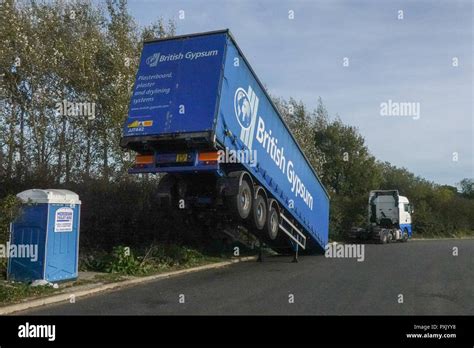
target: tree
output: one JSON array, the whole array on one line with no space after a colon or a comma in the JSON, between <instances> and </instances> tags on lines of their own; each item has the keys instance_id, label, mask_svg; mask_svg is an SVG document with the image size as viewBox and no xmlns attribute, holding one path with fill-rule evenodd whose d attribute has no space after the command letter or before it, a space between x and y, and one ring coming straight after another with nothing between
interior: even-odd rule
<instances>
[{"instance_id":1,"label":"tree","mask_svg":"<svg viewBox=\"0 0 474 348\"><path fill-rule=\"evenodd\" d=\"M35 0L20 2L8 0L0 2L1 19L0 24L0 74L2 78L0 93L0 145L0 170L7 178L36 181L42 185L67 183L95 178L108 179L122 177L129 165L118 145L126 115L142 45L142 38L162 37L174 34L174 24L160 19L149 27L139 28L129 14L126 0L107 0L104 6L95 6L89 0L59 1L46 2ZM94 110L94 115L74 112L82 103Z\"/></svg>"},{"instance_id":2,"label":"tree","mask_svg":"<svg viewBox=\"0 0 474 348\"><path fill-rule=\"evenodd\" d=\"M458 185L460 187L461 193L464 197L471 199L474 199L474 179L470 178L463 178Z\"/></svg>"}]
</instances>

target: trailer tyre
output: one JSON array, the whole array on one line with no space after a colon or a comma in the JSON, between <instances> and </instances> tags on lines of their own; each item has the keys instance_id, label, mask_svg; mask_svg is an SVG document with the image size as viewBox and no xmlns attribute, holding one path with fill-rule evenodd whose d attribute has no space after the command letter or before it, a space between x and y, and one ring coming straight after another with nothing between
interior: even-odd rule
<instances>
[{"instance_id":1,"label":"trailer tyre","mask_svg":"<svg viewBox=\"0 0 474 348\"><path fill-rule=\"evenodd\" d=\"M174 211L177 206L176 194L175 190L176 184L176 179L173 175L167 174L162 178L161 178L158 184L157 192L158 200L158 205L160 209L170 212L170 211Z\"/></svg>"},{"instance_id":2,"label":"trailer tyre","mask_svg":"<svg viewBox=\"0 0 474 348\"><path fill-rule=\"evenodd\" d=\"M252 192L249 184L246 180L242 180L239 186L238 193L234 196L231 197L231 208L233 212L239 218L244 220L248 218L252 208Z\"/></svg>"},{"instance_id":3,"label":"trailer tyre","mask_svg":"<svg viewBox=\"0 0 474 348\"><path fill-rule=\"evenodd\" d=\"M267 238L272 241L276 240L279 230L279 214L277 209L276 208L276 203L273 199L269 201L268 207L268 211L266 225L266 230Z\"/></svg>"},{"instance_id":4,"label":"trailer tyre","mask_svg":"<svg viewBox=\"0 0 474 348\"><path fill-rule=\"evenodd\" d=\"M255 229L259 230L263 230L265 226L267 219L267 206L266 199L261 195L257 195L253 202L252 207L252 224Z\"/></svg>"}]
</instances>

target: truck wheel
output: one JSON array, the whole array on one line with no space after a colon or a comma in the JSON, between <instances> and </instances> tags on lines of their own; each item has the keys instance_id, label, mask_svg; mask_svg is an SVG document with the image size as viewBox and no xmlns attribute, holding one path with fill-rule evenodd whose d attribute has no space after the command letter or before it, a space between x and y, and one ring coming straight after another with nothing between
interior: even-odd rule
<instances>
[{"instance_id":1,"label":"truck wheel","mask_svg":"<svg viewBox=\"0 0 474 348\"><path fill-rule=\"evenodd\" d=\"M381 243L384 244L386 244L388 240L388 238L387 233L383 232L381 239Z\"/></svg>"},{"instance_id":2,"label":"truck wheel","mask_svg":"<svg viewBox=\"0 0 474 348\"><path fill-rule=\"evenodd\" d=\"M268 239L273 241L277 238L279 230L279 215L277 210L275 206L276 202L272 199L268 201L268 211L265 231Z\"/></svg>"},{"instance_id":3,"label":"truck wheel","mask_svg":"<svg viewBox=\"0 0 474 348\"><path fill-rule=\"evenodd\" d=\"M247 219L251 211L252 205L252 192L250 186L246 180L242 180L239 186L238 193L234 196L230 197L231 201L231 208L233 213L235 213L238 218L243 219Z\"/></svg>"},{"instance_id":4,"label":"truck wheel","mask_svg":"<svg viewBox=\"0 0 474 348\"><path fill-rule=\"evenodd\" d=\"M402 242L407 242L408 240L408 233L406 229L405 228L402 234Z\"/></svg>"},{"instance_id":5,"label":"truck wheel","mask_svg":"<svg viewBox=\"0 0 474 348\"><path fill-rule=\"evenodd\" d=\"M257 195L253 202L252 207L252 217L251 221L254 228L258 230L263 230L267 220L267 204L265 198L261 195Z\"/></svg>"}]
</instances>

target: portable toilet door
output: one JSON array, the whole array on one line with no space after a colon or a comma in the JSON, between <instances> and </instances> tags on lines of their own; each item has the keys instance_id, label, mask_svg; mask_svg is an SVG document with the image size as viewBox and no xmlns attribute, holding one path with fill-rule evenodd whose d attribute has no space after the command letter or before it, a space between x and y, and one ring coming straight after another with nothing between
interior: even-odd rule
<instances>
[{"instance_id":1,"label":"portable toilet door","mask_svg":"<svg viewBox=\"0 0 474 348\"><path fill-rule=\"evenodd\" d=\"M48 203L36 203L32 204L23 204L20 215L15 221L11 223L9 247L7 278L10 280L26 282L38 279L44 279L44 260L46 237L47 233L48 207Z\"/></svg>"},{"instance_id":2,"label":"portable toilet door","mask_svg":"<svg viewBox=\"0 0 474 348\"><path fill-rule=\"evenodd\" d=\"M78 195L70 191L64 190L49 190L54 192L55 199L49 205L49 220L48 232L46 241L45 264L45 279L50 282L74 279L78 277L79 236L80 220L80 203Z\"/></svg>"},{"instance_id":3,"label":"portable toilet door","mask_svg":"<svg viewBox=\"0 0 474 348\"><path fill-rule=\"evenodd\" d=\"M28 280L44 279L51 282L76 279L78 274L79 239L80 221L80 201L78 195L68 190L51 189L43 190L34 189L22 192L17 195L25 203L24 210L25 216L21 217L18 222L13 222L11 240L16 242L30 240L29 225L37 225L35 240L38 244L38 261L30 264L34 272L23 269L22 279L26 274L30 277L38 276L38 269L42 270L39 278ZM19 278L15 269L16 260L9 261L9 279ZM36 224L36 219L42 222Z\"/></svg>"}]
</instances>

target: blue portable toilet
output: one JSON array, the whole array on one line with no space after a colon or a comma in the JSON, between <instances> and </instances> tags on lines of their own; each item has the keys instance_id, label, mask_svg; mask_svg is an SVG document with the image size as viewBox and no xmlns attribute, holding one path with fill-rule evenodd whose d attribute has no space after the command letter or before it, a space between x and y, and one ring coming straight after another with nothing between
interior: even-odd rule
<instances>
[{"instance_id":1,"label":"blue portable toilet","mask_svg":"<svg viewBox=\"0 0 474 348\"><path fill-rule=\"evenodd\" d=\"M20 216L11 224L10 245L10 255L8 265L8 279L27 282L42 279L51 282L76 279L78 275L78 261L80 218L80 207L81 203L77 194L69 190L51 189L30 189L16 195L23 203ZM28 249L30 250L29 257L25 257ZM16 255L11 254L16 249ZM21 256L20 250L24 250Z\"/></svg>"}]
</instances>

